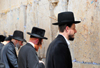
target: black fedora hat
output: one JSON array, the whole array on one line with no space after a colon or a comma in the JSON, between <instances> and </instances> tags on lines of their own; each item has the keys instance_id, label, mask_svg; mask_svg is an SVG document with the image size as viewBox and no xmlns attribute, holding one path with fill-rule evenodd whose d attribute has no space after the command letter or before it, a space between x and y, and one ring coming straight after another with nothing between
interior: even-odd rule
<instances>
[{"instance_id":1,"label":"black fedora hat","mask_svg":"<svg viewBox=\"0 0 100 68\"><path fill-rule=\"evenodd\" d=\"M13 34L13 37L12 38L17 40L26 42L26 40L24 38L23 32L18 30L15 30Z\"/></svg>"},{"instance_id":2,"label":"black fedora hat","mask_svg":"<svg viewBox=\"0 0 100 68\"><path fill-rule=\"evenodd\" d=\"M80 23L80 21L76 21L74 20L74 16L73 12L62 12L58 14L58 22L57 23L53 23L53 25L61 25L65 24L76 23L74 24Z\"/></svg>"},{"instance_id":3,"label":"black fedora hat","mask_svg":"<svg viewBox=\"0 0 100 68\"><path fill-rule=\"evenodd\" d=\"M35 37L44 39L48 39L45 37L44 38L45 32L45 30L37 27L33 27L31 33L29 32L26 33L28 34Z\"/></svg>"}]
</instances>

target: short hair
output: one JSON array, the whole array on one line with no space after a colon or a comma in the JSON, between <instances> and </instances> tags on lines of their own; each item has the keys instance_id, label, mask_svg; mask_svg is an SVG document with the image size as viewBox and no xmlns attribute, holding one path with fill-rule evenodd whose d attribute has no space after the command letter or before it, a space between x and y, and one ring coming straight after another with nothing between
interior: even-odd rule
<instances>
[{"instance_id":1,"label":"short hair","mask_svg":"<svg viewBox=\"0 0 100 68\"><path fill-rule=\"evenodd\" d=\"M60 25L59 26L58 25L59 29L60 32L64 32L64 31L66 27L66 26L71 27L73 23L68 24Z\"/></svg>"}]
</instances>

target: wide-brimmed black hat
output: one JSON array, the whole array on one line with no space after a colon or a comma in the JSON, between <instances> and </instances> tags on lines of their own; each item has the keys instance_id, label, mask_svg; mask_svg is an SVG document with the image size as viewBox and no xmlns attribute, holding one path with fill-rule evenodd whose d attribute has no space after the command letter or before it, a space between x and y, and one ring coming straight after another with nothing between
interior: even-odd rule
<instances>
[{"instance_id":1,"label":"wide-brimmed black hat","mask_svg":"<svg viewBox=\"0 0 100 68\"><path fill-rule=\"evenodd\" d=\"M45 39L46 39L48 38L44 37L45 33L45 30L37 27L33 27L31 33L29 32L26 33L34 37Z\"/></svg>"},{"instance_id":2,"label":"wide-brimmed black hat","mask_svg":"<svg viewBox=\"0 0 100 68\"><path fill-rule=\"evenodd\" d=\"M73 12L62 12L58 14L58 22L57 23L53 23L53 25L61 25L65 24L76 23L74 24L80 23L80 21L76 21L74 20L74 16Z\"/></svg>"},{"instance_id":3,"label":"wide-brimmed black hat","mask_svg":"<svg viewBox=\"0 0 100 68\"><path fill-rule=\"evenodd\" d=\"M12 38L17 40L26 42L26 40L24 38L23 32L18 30L15 30L13 34L13 37Z\"/></svg>"},{"instance_id":4,"label":"wide-brimmed black hat","mask_svg":"<svg viewBox=\"0 0 100 68\"><path fill-rule=\"evenodd\" d=\"M4 41L11 41L11 40L13 36L11 35L10 35L4 39L6 40Z\"/></svg>"},{"instance_id":5,"label":"wide-brimmed black hat","mask_svg":"<svg viewBox=\"0 0 100 68\"><path fill-rule=\"evenodd\" d=\"M0 35L0 42L3 42L5 40L6 36Z\"/></svg>"}]
</instances>

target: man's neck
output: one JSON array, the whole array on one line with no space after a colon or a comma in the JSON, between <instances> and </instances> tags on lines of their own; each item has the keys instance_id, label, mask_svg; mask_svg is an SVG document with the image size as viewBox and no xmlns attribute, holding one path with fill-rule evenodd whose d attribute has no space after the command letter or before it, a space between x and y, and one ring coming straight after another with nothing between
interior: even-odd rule
<instances>
[{"instance_id":1,"label":"man's neck","mask_svg":"<svg viewBox=\"0 0 100 68\"><path fill-rule=\"evenodd\" d=\"M64 33L60 32L58 33L62 35L68 40L69 40L69 39L67 34L63 32Z\"/></svg>"},{"instance_id":2,"label":"man's neck","mask_svg":"<svg viewBox=\"0 0 100 68\"><path fill-rule=\"evenodd\" d=\"M68 44L69 46L70 44L66 36L67 35L62 34L64 33L58 33L63 36Z\"/></svg>"}]
</instances>

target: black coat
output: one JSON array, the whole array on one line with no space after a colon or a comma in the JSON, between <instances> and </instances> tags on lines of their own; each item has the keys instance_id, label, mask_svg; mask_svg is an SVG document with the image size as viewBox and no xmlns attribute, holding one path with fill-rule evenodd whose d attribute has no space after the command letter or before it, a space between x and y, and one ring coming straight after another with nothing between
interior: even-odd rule
<instances>
[{"instance_id":1,"label":"black coat","mask_svg":"<svg viewBox=\"0 0 100 68\"><path fill-rule=\"evenodd\" d=\"M4 45L4 43L3 45L0 41L0 62L1 60L1 51Z\"/></svg>"},{"instance_id":2,"label":"black coat","mask_svg":"<svg viewBox=\"0 0 100 68\"><path fill-rule=\"evenodd\" d=\"M46 56L46 68L72 68L72 62L71 55L69 50L68 45L66 41L62 35L58 35L56 39L55 37L55 40L52 41L48 48Z\"/></svg>"},{"instance_id":3,"label":"black coat","mask_svg":"<svg viewBox=\"0 0 100 68\"><path fill-rule=\"evenodd\" d=\"M10 42L4 46L3 47L1 51L1 61L5 64L5 68L18 68L17 57L14 45L12 42Z\"/></svg>"},{"instance_id":4,"label":"black coat","mask_svg":"<svg viewBox=\"0 0 100 68\"><path fill-rule=\"evenodd\" d=\"M39 63L39 59L36 52L34 47L29 43L28 43L22 47L19 52L18 59L18 65L19 67L17 68L45 68L43 64L44 63Z\"/></svg>"}]
</instances>

